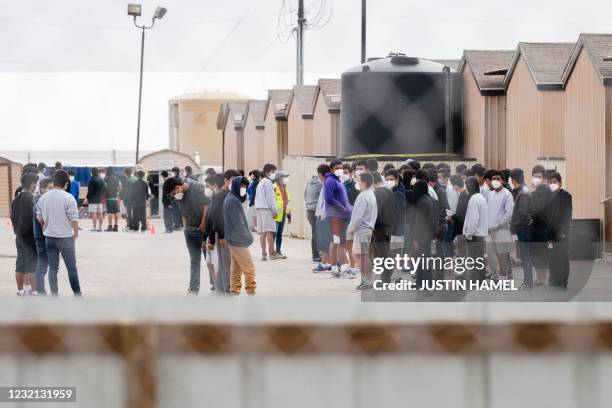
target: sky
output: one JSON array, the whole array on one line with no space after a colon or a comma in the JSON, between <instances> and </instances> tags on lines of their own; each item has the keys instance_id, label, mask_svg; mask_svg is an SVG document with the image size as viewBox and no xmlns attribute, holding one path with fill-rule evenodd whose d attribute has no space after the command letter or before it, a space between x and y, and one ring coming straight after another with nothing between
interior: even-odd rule
<instances>
[{"instance_id":1,"label":"sky","mask_svg":"<svg viewBox=\"0 0 612 408\"><path fill-rule=\"evenodd\" d=\"M136 128L140 33L126 12L127 2L115 0L0 0L3 12L0 18L0 140L0 157L5 150L130 150L134 148ZM154 150L168 147L168 100L177 95L203 91L231 91L262 100L270 88L290 88L295 82L295 40L288 29L295 21L296 0L144 0L142 22L149 23L156 6L165 6L169 12L146 34L141 150ZM518 42L575 42L581 32L612 32L612 2L596 0L571 1L533 0L450 0L428 1L396 0L369 0L368 5L368 57L380 57L394 51L425 58L460 59L463 49L514 49ZM343 71L360 63L360 0L305 0L307 21L314 25L305 34L305 82L314 84L319 77L339 77Z\"/></svg>"}]
</instances>

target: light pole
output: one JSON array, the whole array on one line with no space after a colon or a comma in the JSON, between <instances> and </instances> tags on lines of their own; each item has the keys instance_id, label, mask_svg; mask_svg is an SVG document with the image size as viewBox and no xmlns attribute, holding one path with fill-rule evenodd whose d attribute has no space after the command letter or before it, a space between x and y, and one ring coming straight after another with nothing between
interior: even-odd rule
<instances>
[{"instance_id":1,"label":"light pole","mask_svg":"<svg viewBox=\"0 0 612 408\"><path fill-rule=\"evenodd\" d=\"M133 17L134 25L141 30L141 45L140 66L139 89L138 105L137 130L135 164L137 164L139 159L139 147L140 131L141 109L142 90L143 72L144 50L145 34L145 30L151 29L154 25L157 19L162 19L168 10L163 7L157 7L151 22L149 26L144 25L140 26L137 24L136 19L141 16L142 6L139 4L132 4L128 4L128 15Z\"/></svg>"}]
</instances>

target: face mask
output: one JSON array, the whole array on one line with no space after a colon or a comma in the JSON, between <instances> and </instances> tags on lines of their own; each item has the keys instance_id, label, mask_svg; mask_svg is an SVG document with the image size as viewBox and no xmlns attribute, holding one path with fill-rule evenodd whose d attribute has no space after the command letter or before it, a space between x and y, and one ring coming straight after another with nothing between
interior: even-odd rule
<instances>
[{"instance_id":1,"label":"face mask","mask_svg":"<svg viewBox=\"0 0 612 408\"><path fill-rule=\"evenodd\" d=\"M243 187L241 187L240 190L240 196L243 197L247 194L247 188Z\"/></svg>"},{"instance_id":2,"label":"face mask","mask_svg":"<svg viewBox=\"0 0 612 408\"><path fill-rule=\"evenodd\" d=\"M287 186L289 183L289 177L287 177L283 180L282 184L283 182L283 185Z\"/></svg>"},{"instance_id":3,"label":"face mask","mask_svg":"<svg viewBox=\"0 0 612 408\"><path fill-rule=\"evenodd\" d=\"M271 173L270 173L269 177L272 181L273 180L275 179L275 175L277 175L273 172Z\"/></svg>"},{"instance_id":4,"label":"face mask","mask_svg":"<svg viewBox=\"0 0 612 408\"><path fill-rule=\"evenodd\" d=\"M339 169L334 171L334 175L339 178L342 177L343 173L343 170L341 169Z\"/></svg>"},{"instance_id":5,"label":"face mask","mask_svg":"<svg viewBox=\"0 0 612 408\"><path fill-rule=\"evenodd\" d=\"M71 182L74 181L74 176L71 176L69 177Z\"/></svg>"},{"instance_id":6,"label":"face mask","mask_svg":"<svg viewBox=\"0 0 612 408\"><path fill-rule=\"evenodd\" d=\"M358 170L357 172L356 170L356 175L358 176L364 173L364 171L362 170Z\"/></svg>"},{"instance_id":7,"label":"face mask","mask_svg":"<svg viewBox=\"0 0 612 408\"><path fill-rule=\"evenodd\" d=\"M212 189L211 189L207 187L205 190L205 196L210 198L211 196L212 198L213 193Z\"/></svg>"},{"instance_id":8,"label":"face mask","mask_svg":"<svg viewBox=\"0 0 612 408\"><path fill-rule=\"evenodd\" d=\"M533 177L532 180L532 184L535 186L540 186L538 185L542 184L542 179L539 177Z\"/></svg>"},{"instance_id":9,"label":"face mask","mask_svg":"<svg viewBox=\"0 0 612 408\"><path fill-rule=\"evenodd\" d=\"M173 177L177 177L178 175L178 173L176 172L172 172Z\"/></svg>"},{"instance_id":10,"label":"face mask","mask_svg":"<svg viewBox=\"0 0 612 408\"><path fill-rule=\"evenodd\" d=\"M359 183L355 183L355 188L357 191L361 191L361 188Z\"/></svg>"},{"instance_id":11,"label":"face mask","mask_svg":"<svg viewBox=\"0 0 612 408\"><path fill-rule=\"evenodd\" d=\"M550 185L549 183L549 186L552 192L556 192L560 187L559 184L555 183L551 183Z\"/></svg>"},{"instance_id":12,"label":"face mask","mask_svg":"<svg viewBox=\"0 0 612 408\"><path fill-rule=\"evenodd\" d=\"M101 173L99 174L100 178L105 179L105 174L103 173Z\"/></svg>"},{"instance_id":13,"label":"face mask","mask_svg":"<svg viewBox=\"0 0 612 408\"><path fill-rule=\"evenodd\" d=\"M183 199L184 195L184 193L183 192L179 192L175 194L175 199L180 201L181 200Z\"/></svg>"},{"instance_id":14,"label":"face mask","mask_svg":"<svg viewBox=\"0 0 612 408\"><path fill-rule=\"evenodd\" d=\"M514 186L513 181L513 180L510 176L508 179L508 183L510 186Z\"/></svg>"},{"instance_id":15,"label":"face mask","mask_svg":"<svg viewBox=\"0 0 612 408\"><path fill-rule=\"evenodd\" d=\"M345 182L346 182L350 180L350 176L346 174L343 173L341 177L342 181Z\"/></svg>"},{"instance_id":16,"label":"face mask","mask_svg":"<svg viewBox=\"0 0 612 408\"><path fill-rule=\"evenodd\" d=\"M414 186L415 185L417 181L416 177L413 177L410 182L411 186Z\"/></svg>"},{"instance_id":17,"label":"face mask","mask_svg":"<svg viewBox=\"0 0 612 408\"><path fill-rule=\"evenodd\" d=\"M499 189L502 185L500 181L496 180L493 180L491 184L492 184L492 185L495 190Z\"/></svg>"},{"instance_id":18,"label":"face mask","mask_svg":"<svg viewBox=\"0 0 612 408\"><path fill-rule=\"evenodd\" d=\"M396 185L395 181L391 180L385 180L385 187L390 188L388 189L393 189L391 188L395 187L395 183Z\"/></svg>"}]
</instances>

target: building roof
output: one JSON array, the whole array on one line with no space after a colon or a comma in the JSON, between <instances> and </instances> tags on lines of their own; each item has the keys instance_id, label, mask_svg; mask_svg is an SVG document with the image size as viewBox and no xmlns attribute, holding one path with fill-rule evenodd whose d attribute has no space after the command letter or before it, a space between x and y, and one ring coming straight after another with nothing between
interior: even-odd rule
<instances>
[{"instance_id":1,"label":"building roof","mask_svg":"<svg viewBox=\"0 0 612 408\"><path fill-rule=\"evenodd\" d=\"M295 102L303 119L311 119L314 114L315 101L316 99L318 86L314 85L303 85L301 86L294 86L292 94L292 98L290 100L287 112L290 110Z\"/></svg>"},{"instance_id":2,"label":"building roof","mask_svg":"<svg viewBox=\"0 0 612 408\"><path fill-rule=\"evenodd\" d=\"M267 115L268 109L272 109L272 112L276 118L286 118L290 99L292 94L292 90L269 90L266 108L264 112L264 116Z\"/></svg>"},{"instance_id":3,"label":"building roof","mask_svg":"<svg viewBox=\"0 0 612 408\"><path fill-rule=\"evenodd\" d=\"M319 79L317 93L315 97L315 104L318 97L319 93L322 93L323 97L328 108L329 112L340 112L341 94L341 79Z\"/></svg>"},{"instance_id":4,"label":"building roof","mask_svg":"<svg viewBox=\"0 0 612 408\"><path fill-rule=\"evenodd\" d=\"M473 74L476 83L482 95L500 95L504 93L504 81L506 73L512 62L515 51L509 50L465 50L457 71L462 71L467 63Z\"/></svg>"},{"instance_id":5,"label":"building roof","mask_svg":"<svg viewBox=\"0 0 612 408\"><path fill-rule=\"evenodd\" d=\"M143 166L144 171L149 171L168 170L173 167L177 166L182 168L189 165L196 169L200 167L193 159L190 155L169 149L163 149L158 151L147 154L140 158L138 164Z\"/></svg>"},{"instance_id":6,"label":"building roof","mask_svg":"<svg viewBox=\"0 0 612 408\"><path fill-rule=\"evenodd\" d=\"M563 82L564 88L567 83L575 65L581 50L585 49L594 68L601 80L604 86L612 85L612 59L608 61L603 60L612 56L612 34L586 34L581 34L568 63L563 73Z\"/></svg>"},{"instance_id":7,"label":"building roof","mask_svg":"<svg viewBox=\"0 0 612 408\"><path fill-rule=\"evenodd\" d=\"M265 119L265 115L267 100L248 100L248 109L246 114L248 116L252 116L255 126L255 128L260 129L264 128ZM245 124L246 122L246 116L245 117Z\"/></svg>"},{"instance_id":8,"label":"building roof","mask_svg":"<svg viewBox=\"0 0 612 408\"><path fill-rule=\"evenodd\" d=\"M512 63L504 81L505 88L507 89L512 77L520 56L522 56L533 79L536 85L538 90L559 90L563 89L563 83L562 78L564 70L568 63L576 44L574 43L519 43L515 52Z\"/></svg>"},{"instance_id":9,"label":"building roof","mask_svg":"<svg viewBox=\"0 0 612 408\"><path fill-rule=\"evenodd\" d=\"M241 94L236 93L232 92L216 91L203 91L205 92L187 93L176 96L171 99L176 101L181 100L240 100L242 99L246 101L247 97Z\"/></svg>"},{"instance_id":10,"label":"building roof","mask_svg":"<svg viewBox=\"0 0 612 408\"><path fill-rule=\"evenodd\" d=\"M217 118L217 122L216 122L218 130L225 129L230 115L233 115L234 125L236 130L242 129L244 125L245 114L247 110L248 104L239 102L235 102L231 103L225 103L221 105Z\"/></svg>"},{"instance_id":11,"label":"building roof","mask_svg":"<svg viewBox=\"0 0 612 408\"><path fill-rule=\"evenodd\" d=\"M457 59L433 59L430 61L432 61L448 66L453 69L457 71L461 60Z\"/></svg>"}]
</instances>

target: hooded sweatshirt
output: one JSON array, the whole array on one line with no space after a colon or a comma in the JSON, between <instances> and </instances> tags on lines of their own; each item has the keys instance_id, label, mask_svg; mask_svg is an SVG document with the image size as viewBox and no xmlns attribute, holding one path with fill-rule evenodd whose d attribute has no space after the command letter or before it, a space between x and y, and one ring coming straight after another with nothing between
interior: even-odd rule
<instances>
[{"instance_id":1,"label":"hooded sweatshirt","mask_svg":"<svg viewBox=\"0 0 612 408\"><path fill-rule=\"evenodd\" d=\"M487 218L488 209L487 202L481 191L475 178L471 177L466 180L466 189L470 195L465 219L463 229L463 234L470 239L475 236L480 237L485 237L488 233L488 216Z\"/></svg>"},{"instance_id":2,"label":"hooded sweatshirt","mask_svg":"<svg viewBox=\"0 0 612 408\"><path fill-rule=\"evenodd\" d=\"M424 180L420 180L413 186L413 193L411 198L414 202L411 224L413 229L412 234L413 240L421 242L430 241L434 239L437 224L438 214L438 204L436 200L432 198L429 192L429 186Z\"/></svg>"},{"instance_id":3,"label":"hooded sweatshirt","mask_svg":"<svg viewBox=\"0 0 612 408\"><path fill-rule=\"evenodd\" d=\"M318 175L311 177L307 185L304 193L305 205L306 209L309 210L316 211L318 199L321 191L323 187L323 183L319 179Z\"/></svg>"},{"instance_id":4,"label":"hooded sweatshirt","mask_svg":"<svg viewBox=\"0 0 612 408\"><path fill-rule=\"evenodd\" d=\"M239 247L248 247L253 243L253 238L248 226L245 214L242 205L246 198L241 196L240 193L243 177L236 177L232 180L231 189L224 201L223 206L223 210L225 233L225 239L230 246Z\"/></svg>"},{"instance_id":5,"label":"hooded sweatshirt","mask_svg":"<svg viewBox=\"0 0 612 408\"><path fill-rule=\"evenodd\" d=\"M351 222L346 230L354 234L358 234L368 232L372 232L375 226L378 212L376 198L373 189L370 188L357 196L351 217Z\"/></svg>"},{"instance_id":6,"label":"hooded sweatshirt","mask_svg":"<svg viewBox=\"0 0 612 408\"><path fill-rule=\"evenodd\" d=\"M325 176L324 188L325 212L326 217L334 217L346 219L350 219L352 207L349 202L347 192L342 182L333 173L327 173Z\"/></svg>"},{"instance_id":7,"label":"hooded sweatshirt","mask_svg":"<svg viewBox=\"0 0 612 408\"><path fill-rule=\"evenodd\" d=\"M397 208L397 212L394 217L394 226L392 234L394 236L404 236L405 225L406 221L406 191L404 185L400 182L395 186L393 187L392 191L396 200Z\"/></svg>"}]
</instances>

